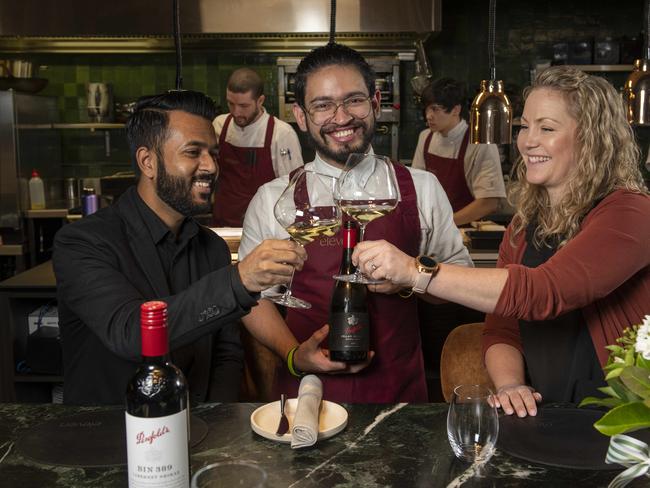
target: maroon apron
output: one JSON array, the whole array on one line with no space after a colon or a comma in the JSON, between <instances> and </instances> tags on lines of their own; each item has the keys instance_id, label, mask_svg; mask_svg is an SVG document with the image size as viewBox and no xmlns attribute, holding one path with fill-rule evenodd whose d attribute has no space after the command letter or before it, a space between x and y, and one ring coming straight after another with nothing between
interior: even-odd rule
<instances>
[{"instance_id":1,"label":"maroon apron","mask_svg":"<svg viewBox=\"0 0 650 488\"><path fill-rule=\"evenodd\" d=\"M329 401L356 403L428 402L417 310L417 299L413 296L406 299L396 294L389 295L372 293L369 288L368 307L370 318L370 345L376 356L367 368L356 374L319 374L324 386L323 397ZM301 271L295 274L292 286L293 294L310 302L313 306L310 310L287 309L287 325L300 343L304 342L318 329L328 322L329 309L334 283L332 276L338 272L342 253L342 235L340 230L334 237L323 237L310 243L306 247L309 257ZM402 200L393 212L368 224L365 237L369 240L384 239L392 243L410 255L418 255L421 233L415 188L409 171L399 164L394 164ZM300 379L291 376L283 362L276 375L275 392L296 396ZM327 338L322 345L327 348Z\"/></svg>"},{"instance_id":2,"label":"maroon apron","mask_svg":"<svg viewBox=\"0 0 650 488\"><path fill-rule=\"evenodd\" d=\"M458 211L466 206L474 200L466 181L464 167L464 163L465 155L469 139L469 130L466 130L457 159L447 158L434 155L428 152L433 133L432 131L426 139L424 146L424 157L426 165L426 169L434 174L441 184L446 193L454 212Z\"/></svg>"},{"instance_id":3,"label":"maroon apron","mask_svg":"<svg viewBox=\"0 0 650 488\"><path fill-rule=\"evenodd\" d=\"M226 142L226 134L233 115L229 114L224 123L219 140L219 174L214 203L212 225L218 227L241 227L249 203L259 187L275 178L272 161L271 148L271 143L274 127L274 116L269 116L264 143L264 147L238 147Z\"/></svg>"}]
</instances>

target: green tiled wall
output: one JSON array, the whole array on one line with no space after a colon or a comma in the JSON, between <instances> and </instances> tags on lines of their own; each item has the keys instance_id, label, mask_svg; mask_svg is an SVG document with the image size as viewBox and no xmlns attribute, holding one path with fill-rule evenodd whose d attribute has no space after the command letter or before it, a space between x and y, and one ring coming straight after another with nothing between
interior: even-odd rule
<instances>
[{"instance_id":1,"label":"green tiled wall","mask_svg":"<svg viewBox=\"0 0 650 488\"><path fill-rule=\"evenodd\" d=\"M150 54L36 54L30 56L36 66L40 66L37 76L49 79L48 86L39 94L57 97L61 121L68 123L86 122L90 121L87 111L86 84L90 82L104 82L112 85L115 104L129 103L144 95L159 93L175 87L176 68L174 54ZM231 71L243 65L253 65L266 82L267 108L273 113L277 112L277 99L275 57L267 55L228 55L192 52L183 54L183 88L201 91L212 97L222 111L226 111L225 94L225 84ZM65 177L96 177L130 169L128 150L123 129L109 129L109 140L106 144L106 131L74 130L61 130ZM117 113L115 121L123 121Z\"/></svg>"}]
</instances>

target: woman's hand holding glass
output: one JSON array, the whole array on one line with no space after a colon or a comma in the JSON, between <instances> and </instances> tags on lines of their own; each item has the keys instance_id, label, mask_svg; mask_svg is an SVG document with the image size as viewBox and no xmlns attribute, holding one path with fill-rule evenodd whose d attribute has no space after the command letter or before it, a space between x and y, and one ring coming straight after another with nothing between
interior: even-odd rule
<instances>
[{"instance_id":1,"label":"woman's hand holding glass","mask_svg":"<svg viewBox=\"0 0 650 488\"><path fill-rule=\"evenodd\" d=\"M294 175L274 206L274 214L276 219L287 232L292 240L303 246L322 236L334 237L341 224L341 216L340 211L333 198L334 189L336 182L336 178L300 168ZM290 280L284 293L266 294L265 298L283 306L307 309L311 307L309 303L292 295Z\"/></svg>"},{"instance_id":2,"label":"woman's hand holding glass","mask_svg":"<svg viewBox=\"0 0 650 488\"><path fill-rule=\"evenodd\" d=\"M352 261L365 274L375 280L386 280L400 288L406 288L410 289L415 283L417 275L417 270L414 264L414 258L403 252L392 244L384 240L366 241L358 243L353 252Z\"/></svg>"},{"instance_id":3,"label":"woman's hand holding glass","mask_svg":"<svg viewBox=\"0 0 650 488\"><path fill-rule=\"evenodd\" d=\"M370 222L387 214L394 210L399 200L399 189L392 164L388 158L372 154L351 153L336 185L335 198L341 210L359 223L359 242L363 241L365 229ZM335 279L345 281L368 284L376 284L382 282L363 275L358 267L356 273L352 275L335 275Z\"/></svg>"}]
</instances>

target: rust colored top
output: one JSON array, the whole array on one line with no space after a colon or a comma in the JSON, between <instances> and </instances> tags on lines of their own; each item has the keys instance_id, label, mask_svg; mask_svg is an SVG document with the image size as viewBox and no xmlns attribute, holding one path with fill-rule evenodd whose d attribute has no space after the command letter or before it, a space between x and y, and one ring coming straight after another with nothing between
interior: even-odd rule
<instances>
[{"instance_id":1,"label":"rust colored top","mask_svg":"<svg viewBox=\"0 0 650 488\"><path fill-rule=\"evenodd\" d=\"M508 278L492 314L487 314L483 342L483 354L492 344L504 343L516 347L523 355L518 320L542 320L555 317L570 310L581 309L601 365L606 363L608 356L605 346L613 344L627 326L641 323L644 316L650 313L650 196L619 189L601 201L583 220L580 231L547 262L535 268L528 268L520 264L526 245L524 231L515 236L514 247L510 242L512 226L508 227L501 244L497 266L508 270Z\"/></svg>"}]
</instances>

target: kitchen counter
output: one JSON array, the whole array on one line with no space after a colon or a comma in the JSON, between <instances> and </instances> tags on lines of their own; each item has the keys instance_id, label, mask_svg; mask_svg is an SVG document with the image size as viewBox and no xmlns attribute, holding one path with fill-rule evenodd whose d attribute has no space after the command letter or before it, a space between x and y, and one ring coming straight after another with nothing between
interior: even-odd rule
<instances>
[{"instance_id":1,"label":"kitchen counter","mask_svg":"<svg viewBox=\"0 0 650 488\"><path fill-rule=\"evenodd\" d=\"M235 404L206 404L193 409L193 414L205 421L209 428L207 435L191 452L191 464L193 473L208 463L230 460L244 460L258 464L268 472L268 487L455 487L567 487L571 486L606 487L618 471L574 470L547 466L521 461L498 450L486 467L478 469L455 459L448 444L446 432L447 404L347 405L350 422L344 431L330 439L321 441L312 448L293 450L287 445L264 439L251 431L249 417L258 404L239 403ZM53 466L33 461L24 455L15 444L24 429L48 420L83 412L102 411L101 407L74 407L51 405L0 404L0 477L3 487L124 487L127 483L125 465L93 468ZM78 439L85 449L93 449L93 435ZM644 479L630 483L630 487L643 487Z\"/></svg>"}]
</instances>

